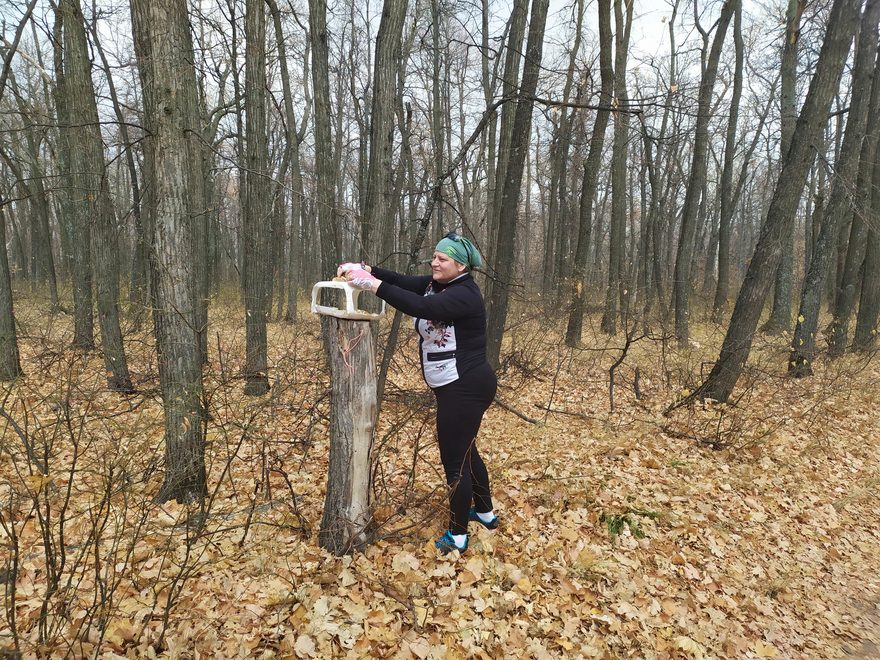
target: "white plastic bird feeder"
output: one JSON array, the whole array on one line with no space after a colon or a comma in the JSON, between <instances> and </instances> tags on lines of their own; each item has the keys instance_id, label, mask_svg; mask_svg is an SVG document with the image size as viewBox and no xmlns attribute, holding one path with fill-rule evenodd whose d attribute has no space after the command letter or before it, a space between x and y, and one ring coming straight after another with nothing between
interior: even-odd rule
<instances>
[{"instance_id":1,"label":"white plastic bird feeder","mask_svg":"<svg viewBox=\"0 0 880 660\"><path fill-rule=\"evenodd\" d=\"M331 316L343 319L372 321L381 318L385 312L385 301L381 300L381 307L379 312L373 313L358 308L359 295L363 292L346 281L319 281L312 288L311 309L312 313ZM344 292L345 309L318 304L319 291L323 289L338 289Z\"/></svg>"}]
</instances>

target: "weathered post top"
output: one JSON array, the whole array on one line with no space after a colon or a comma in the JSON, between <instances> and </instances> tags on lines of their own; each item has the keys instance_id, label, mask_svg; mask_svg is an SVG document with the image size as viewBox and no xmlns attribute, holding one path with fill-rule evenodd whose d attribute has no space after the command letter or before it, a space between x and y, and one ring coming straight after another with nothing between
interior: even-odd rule
<instances>
[{"instance_id":1,"label":"weathered post top","mask_svg":"<svg viewBox=\"0 0 880 660\"><path fill-rule=\"evenodd\" d=\"M331 280L318 282L314 285L312 290L311 309L312 313L350 320L377 320L385 314L385 300L381 301L380 311L375 313L369 312L358 308L359 297L362 291L354 287L351 283L344 281ZM338 289L343 291L345 298L345 309L319 304L318 299L321 289Z\"/></svg>"}]
</instances>

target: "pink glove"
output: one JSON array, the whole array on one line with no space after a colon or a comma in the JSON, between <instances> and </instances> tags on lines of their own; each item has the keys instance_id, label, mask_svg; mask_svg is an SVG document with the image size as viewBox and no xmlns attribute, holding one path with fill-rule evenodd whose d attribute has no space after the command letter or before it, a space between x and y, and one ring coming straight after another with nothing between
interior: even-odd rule
<instances>
[{"instance_id":1,"label":"pink glove","mask_svg":"<svg viewBox=\"0 0 880 660\"><path fill-rule=\"evenodd\" d=\"M379 281L373 275L362 268L359 267L346 272L346 276L351 284L356 288L363 290L368 290L372 291Z\"/></svg>"},{"instance_id":2,"label":"pink glove","mask_svg":"<svg viewBox=\"0 0 880 660\"><path fill-rule=\"evenodd\" d=\"M357 269L362 269L365 265L362 263L358 263L346 262L339 265L337 269L337 276L342 276L346 275L349 271Z\"/></svg>"}]
</instances>

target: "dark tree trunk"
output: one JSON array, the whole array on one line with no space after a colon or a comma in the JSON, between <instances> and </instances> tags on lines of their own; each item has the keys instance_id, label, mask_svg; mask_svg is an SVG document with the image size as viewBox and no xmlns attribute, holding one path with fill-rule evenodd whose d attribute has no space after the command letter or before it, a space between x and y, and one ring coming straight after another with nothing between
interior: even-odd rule
<instances>
[{"instance_id":1,"label":"dark tree trunk","mask_svg":"<svg viewBox=\"0 0 880 660\"><path fill-rule=\"evenodd\" d=\"M736 139L740 102L743 84L744 49L742 31L742 3L737 3L734 21L734 37L736 56L731 104L726 136L723 168L721 177L719 225L718 229L717 278L715 297L713 303L713 317L717 320L726 306L729 293L730 246L731 234L731 225L736 202L733 187L733 169L736 158Z\"/></svg>"},{"instance_id":2,"label":"dark tree trunk","mask_svg":"<svg viewBox=\"0 0 880 660\"><path fill-rule=\"evenodd\" d=\"M67 195L70 224L75 236L71 246L74 304L74 348L89 350L94 348L94 328L91 255L93 222L98 212L98 187L95 183L103 174L103 164L100 173L91 170L95 163L90 162L86 155L87 146L92 138L91 131L98 128L92 124L87 105L89 97L94 98L89 69L88 51L84 40L77 36L84 29L76 27L84 23L78 2L72 0L62 0L59 5L63 25L64 119L61 130L61 145L69 170L67 178Z\"/></svg>"},{"instance_id":3,"label":"dark tree trunk","mask_svg":"<svg viewBox=\"0 0 880 660\"><path fill-rule=\"evenodd\" d=\"M848 242L846 247L842 278L835 301L829 339L829 356L838 358L847 350L850 318L854 310L866 252L866 241L868 229L867 219L877 216L871 216L872 183L877 180L874 174L880 130L880 124L875 122L867 128L868 134L862 145L859 172L854 198L854 204ZM870 105L867 116L877 118L880 114L880 51L874 69Z\"/></svg>"},{"instance_id":4,"label":"dark tree trunk","mask_svg":"<svg viewBox=\"0 0 880 660\"><path fill-rule=\"evenodd\" d=\"M321 245L321 268L324 273L333 270L340 257L340 238L335 216L335 180L330 125L331 120L328 51L328 37L326 24L327 0L309 0L309 22L313 64L312 73L314 100L315 161L317 213Z\"/></svg>"},{"instance_id":5,"label":"dark tree trunk","mask_svg":"<svg viewBox=\"0 0 880 660\"><path fill-rule=\"evenodd\" d=\"M271 216L266 118L266 55L265 51L266 25L264 0L248 0L246 7L245 105L246 117L246 165L242 239L244 246L244 288L246 339L246 361L244 370L245 394L255 396L265 394L269 389L267 353L267 324L270 311L269 290L272 273L270 254L270 230Z\"/></svg>"},{"instance_id":6,"label":"dark tree trunk","mask_svg":"<svg viewBox=\"0 0 880 660\"><path fill-rule=\"evenodd\" d=\"M364 257L369 251L375 259L373 231L380 227L383 217L387 215L393 206L388 197L389 174L392 166L392 153L395 111L398 106L397 91L397 75L399 66L402 31L408 0L385 0L376 41L374 73L370 117L370 145L362 224Z\"/></svg>"},{"instance_id":7,"label":"dark tree trunk","mask_svg":"<svg viewBox=\"0 0 880 660\"><path fill-rule=\"evenodd\" d=\"M871 92L871 83L874 59L877 52L878 24L880 17L880 0L869 0L864 11L860 28L852 75L852 101L839 156L835 165L835 175L824 219L803 286L799 311L789 362L789 374L796 377L812 375L812 363L814 359L822 291L833 249L839 230L839 223L842 216L851 214L850 191L858 169L862 142L865 136Z\"/></svg>"},{"instance_id":8,"label":"dark tree trunk","mask_svg":"<svg viewBox=\"0 0 880 660\"><path fill-rule=\"evenodd\" d=\"M600 108L597 112L590 141L588 154L584 164L579 211L578 235L572 277L574 283L571 306L566 333L566 345L574 347L580 344L586 303L586 295L589 284L587 280L587 269L589 256L593 206L607 127L609 122L614 80L612 59L611 0L598 0L599 48L601 85L599 95Z\"/></svg>"},{"instance_id":9,"label":"dark tree trunk","mask_svg":"<svg viewBox=\"0 0 880 660\"><path fill-rule=\"evenodd\" d=\"M785 35L781 64L781 93L780 97L781 125L780 156L783 157L790 145L795 127L797 112L796 103L797 57L801 18L806 5L806 0L788 0ZM772 334L777 334L790 330L792 323L791 306L793 291L794 269L794 224L791 230L783 239L782 256L775 276L773 302L770 315L762 330Z\"/></svg>"},{"instance_id":10,"label":"dark tree trunk","mask_svg":"<svg viewBox=\"0 0 880 660\"><path fill-rule=\"evenodd\" d=\"M813 156L813 146L818 140L825 125L832 97L838 88L842 71L858 21L860 0L835 0L829 18L828 25L814 75L796 127L794 138L785 158L761 232L737 299L729 327L724 339L720 355L708 377L692 397L727 401L747 361L757 324L781 254L781 239L793 222Z\"/></svg>"},{"instance_id":11,"label":"dark tree trunk","mask_svg":"<svg viewBox=\"0 0 880 660\"><path fill-rule=\"evenodd\" d=\"M607 334L615 334L619 300L624 287L625 235L627 184L627 163L629 128L629 114L618 109L613 113L614 123L614 133L612 149L611 178L611 216L609 224L609 267L604 310L600 329ZM627 103L626 70L634 3L630 2L626 3L626 19L623 14L622 0L615 0L614 10L615 16L615 43L616 49L614 71L615 80L614 91L616 101L620 106Z\"/></svg>"},{"instance_id":12,"label":"dark tree trunk","mask_svg":"<svg viewBox=\"0 0 880 660\"><path fill-rule=\"evenodd\" d=\"M75 138L70 156L72 179L80 185L73 191L78 221L89 228L92 240L91 251L96 288L99 326L108 387L116 391L129 392L133 390L124 350L119 320L118 299L119 257L115 239L115 221L104 164L103 143L100 131L96 99L92 84L84 17L78 0L63 0L64 22L65 70L67 81L75 98L68 110Z\"/></svg>"},{"instance_id":13,"label":"dark tree trunk","mask_svg":"<svg viewBox=\"0 0 880 660\"><path fill-rule=\"evenodd\" d=\"M706 178L706 158L709 136L708 132L711 109L711 102L722 48L730 21L739 0L726 0L721 10L711 48L706 58L706 65L702 75L699 91L693 155L684 203L674 277L675 333L680 346L687 346L689 339L689 297L691 285L691 265L700 199Z\"/></svg>"},{"instance_id":14,"label":"dark tree trunk","mask_svg":"<svg viewBox=\"0 0 880 660\"><path fill-rule=\"evenodd\" d=\"M151 143L153 166L151 179L155 188L153 255L156 280L154 284L156 330L160 382L164 404L165 426L165 480L156 498L159 503L174 499L180 502L200 501L206 493L205 453L201 361L197 331L193 322L196 312L196 277L193 261L196 257L196 215L191 207L196 186L191 179L201 176L201 171L193 169L189 151L189 136L195 129L189 99L195 98L195 77L186 4L178 0L132 0L132 22L136 40L140 40L139 65L146 72L145 113L152 131L145 139ZM141 55L150 59L140 62Z\"/></svg>"},{"instance_id":15,"label":"dark tree trunk","mask_svg":"<svg viewBox=\"0 0 880 660\"><path fill-rule=\"evenodd\" d=\"M22 374L20 363L16 332L11 281L7 251L6 232L6 222L4 210L4 206L0 204L0 381L7 381L15 379Z\"/></svg>"},{"instance_id":16,"label":"dark tree trunk","mask_svg":"<svg viewBox=\"0 0 880 660\"><path fill-rule=\"evenodd\" d=\"M513 272L522 178L525 162L525 153L529 146L529 141L533 103L531 99L535 94L542 59L544 32L549 0L533 0L524 68L513 126L509 161L503 181L503 191L501 199L496 258L495 262L499 277L492 282L488 304L487 357L492 366L498 366Z\"/></svg>"}]
</instances>

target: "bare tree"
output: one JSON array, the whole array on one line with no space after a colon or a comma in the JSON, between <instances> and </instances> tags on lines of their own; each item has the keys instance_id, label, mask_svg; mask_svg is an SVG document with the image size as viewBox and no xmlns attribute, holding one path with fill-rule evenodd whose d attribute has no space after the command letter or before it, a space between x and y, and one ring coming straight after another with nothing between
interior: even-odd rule
<instances>
[{"instance_id":1,"label":"bare tree","mask_svg":"<svg viewBox=\"0 0 880 660\"><path fill-rule=\"evenodd\" d=\"M690 309L689 298L691 283L691 266L700 200L706 179L706 157L708 144L711 103L722 48L730 21L740 0L726 0L721 10L711 48L707 54L699 90L693 154L682 215L673 287L675 318L675 332L679 345L686 346L689 340L689 319Z\"/></svg>"},{"instance_id":2,"label":"bare tree","mask_svg":"<svg viewBox=\"0 0 880 660\"><path fill-rule=\"evenodd\" d=\"M492 282L488 304L487 356L491 365L498 366L513 273L522 179L525 162L525 152L529 145L533 104L542 59L544 35L549 0L533 0L523 74L519 91L512 131L508 164L503 181L495 262L499 277Z\"/></svg>"},{"instance_id":3,"label":"bare tree","mask_svg":"<svg viewBox=\"0 0 880 660\"><path fill-rule=\"evenodd\" d=\"M0 381L9 381L19 376L22 372L20 364L14 313L11 280L7 251L6 230L6 220L4 211L6 200L0 200Z\"/></svg>"},{"instance_id":4,"label":"bare tree","mask_svg":"<svg viewBox=\"0 0 880 660\"><path fill-rule=\"evenodd\" d=\"M153 170L150 179L155 188L153 255L156 278L154 285L157 348L159 355L159 374L164 404L165 428L165 480L156 498L160 502L176 499L181 502L201 500L206 492L205 453L201 361L197 331L194 325L196 306L196 234L192 192L197 184L192 181L202 173L193 169L189 151L189 137L197 128L189 100L195 97L196 82L186 3L179 0L131 0L133 32L142 45L137 60L145 75L144 101L151 132L145 139L151 142Z\"/></svg>"},{"instance_id":5,"label":"bare tree","mask_svg":"<svg viewBox=\"0 0 880 660\"><path fill-rule=\"evenodd\" d=\"M844 64L858 23L860 0L835 0L830 13L823 43L809 90L797 122L794 136L781 168L766 217L761 227L760 235L738 296L719 357L706 380L688 399L699 398L727 401L746 363L760 315L772 282L772 276L780 260L781 239L793 222L813 156L813 145L818 139L825 125L832 97L838 88Z\"/></svg>"},{"instance_id":6,"label":"bare tree","mask_svg":"<svg viewBox=\"0 0 880 660\"><path fill-rule=\"evenodd\" d=\"M587 281L587 269L590 246L593 207L605 136L609 120L614 81L614 75L612 61L611 0L598 0L600 76L599 109L597 110L590 141L588 154L585 161L580 196L578 236L572 276L573 286L571 307L566 334L566 345L577 346L581 340L586 301Z\"/></svg>"},{"instance_id":7,"label":"bare tree","mask_svg":"<svg viewBox=\"0 0 880 660\"><path fill-rule=\"evenodd\" d=\"M786 15L785 36L781 61L781 84L780 103L781 125L780 154L782 158L790 145L797 117L796 96L797 66L801 19L806 5L806 0L788 0ZM781 261L776 273L773 301L770 316L762 329L766 332L776 334L791 329L791 303L793 283L794 245L794 225L792 232L784 237L785 245L782 251Z\"/></svg>"},{"instance_id":8,"label":"bare tree","mask_svg":"<svg viewBox=\"0 0 880 660\"><path fill-rule=\"evenodd\" d=\"M629 129L629 114L618 109L613 113L614 123L614 136L612 150L611 177L611 213L609 237L609 268L604 311L601 323L601 331L615 335L619 301L623 315L625 255L626 207L627 191L627 164ZM631 0L626 3L626 18L623 13L623 0L615 0L614 6L615 22L615 40L614 93L615 101L618 106L627 104L626 71L634 4Z\"/></svg>"},{"instance_id":9,"label":"bare tree","mask_svg":"<svg viewBox=\"0 0 880 660\"><path fill-rule=\"evenodd\" d=\"M869 0L863 13L852 75L852 98L849 115L838 158L835 164L835 173L822 227L812 253L812 258L802 289L800 307L789 360L789 374L798 377L812 374L812 363L814 359L819 312L823 287L827 273L834 242L839 232L840 218L851 213L851 188L858 172L861 145L865 136L871 92L871 81L874 68L873 63L877 49L878 25L880 18L880 0Z\"/></svg>"},{"instance_id":10,"label":"bare tree","mask_svg":"<svg viewBox=\"0 0 880 660\"><path fill-rule=\"evenodd\" d=\"M257 396L269 391L267 352L267 324L270 311L269 293L272 270L270 256L270 231L271 213L269 193L268 163L269 159L266 126L266 21L264 0L248 0L246 6L246 67L245 90L246 134L245 188L242 237L244 245L244 289L246 333L245 394Z\"/></svg>"}]
</instances>

